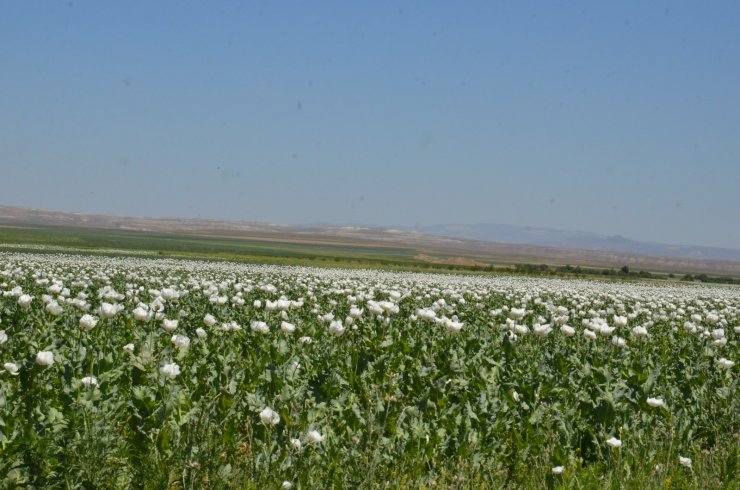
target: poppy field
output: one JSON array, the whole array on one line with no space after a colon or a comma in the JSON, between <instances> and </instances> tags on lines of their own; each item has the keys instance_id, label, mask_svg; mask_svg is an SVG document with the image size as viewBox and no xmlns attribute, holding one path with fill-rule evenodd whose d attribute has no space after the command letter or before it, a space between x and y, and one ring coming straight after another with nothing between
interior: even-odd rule
<instances>
[{"instance_id":1,"label":"poppy field","mask_svg":"<svg viewBox=\"0 0 740 490\"><path fill-rule=\"evenodd\" d=\"M146 258L0 252L0 487L73 488L439 488L562 487L724 488L739 484L740 404L736 367L740 329L740 289L733 286L536 278L501 275L463 275L308 268Z\"/></svg>"}]
</instances>

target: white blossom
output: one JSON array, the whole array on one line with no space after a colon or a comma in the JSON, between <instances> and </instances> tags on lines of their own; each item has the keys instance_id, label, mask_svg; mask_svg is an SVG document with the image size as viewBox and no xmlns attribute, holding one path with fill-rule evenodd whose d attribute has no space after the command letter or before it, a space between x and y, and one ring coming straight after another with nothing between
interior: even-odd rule
<instances>
[{"instance_id":1,"label":"white blossom","mask_svg":"<svg viewBox=\"0 0 740 490\"><path fill-rule=\"evenodd\" d=\"M329 333L335 336L341 336L345 331L345 327L343 326L341 321L331 321L329 328Z\"/></svg>"},{"instance_id":2,"label":"white blossom","mask_svg":"<svg viewBox=\"0 0 740 490\"><path fill-rule=\"evenodd\" d=\"M732 361L725 358L720 358L717 362L717 363L721 368L728 369L732 368L735 364L736 363Z\"/></svg>"},{"instance_id":3,"label":"white blossom","mask_svg":"<svg viewBox=\"0 0 740 490\"><path fill-rule=\"evenodd\" d=\"M17 304L23 309L28 309L32 303L33 297L27 294L22 294L19 298Z\"/></svg>"},{"instance_id":4,"label":"white blossom","mask_svg":"<svg viewBox=\"0 0 740 490\"><path fill-rule=\"evenodd\" d=\"M79 327L83 330L91 330L96 326L98 322L97 318L89 314L85 314L80 318L79 323Z\"/></svg>"},{"instance_id":5,"label":"white blossom","mask_svg":"<svg viewBox=\"0 0 740 490\"><path fill-rule=\"evenodd\" d=\"M54 364L54 356L52 352L48 351L42 351L37 353L36 358L36 364L46 367L50 366Z\"/></svg>"},{"instance_id":6,"label":"white blossom","mask_svg":"<svg viewBox=\"0 0 740 490\"><path fill-rule=\"evenodd\" d=\"M190 344L190 340L187 336L183 335L175 334L170 338L173 344L180 349L187 349Z\"/></svg>"},{"instance_id":7,"label":"white blossom","mask_svg":"<svg viewBox=\"0 0 740 490\"><path fill-rule=\"evenodd\" d=\"M258 333L265 334L269 333L270 331L269 327L266 322L262 321L252 321L251 324L251 329L256 332Z\"/></svg>"},{"instance_id":8,"label":"white blossom","mask_svg":"<svg viewBox=\"0 0 740 490\"><path fill-rule=\"evenodd\" d=\"M99 308L98 313L101 318L107 319L115 317L118 313L124 309L124 306L121 304L114 304L103 302Z\"/></svg>"},{"instance_id":9,"label":"white blossom","mask_svg":"<svg viewBox=\"0 0 740 490\"><path fill-rule=\"evenodd\" d=\"M3 369L9 374L13 376L18 375L19 373L19 367L14 363L9 362L3 364Z\"/></svg>"},{"instance_id":10,"label":"white blossom","mask_svg":"<svg viewBox=\"0 0 740 490\"><path fill-rule=\"evenodd\" d=\"M160 369L160 374L166 378L172 379L176 377L181 373L180 368L178 364L174 363L170 363L168 364L164 364Z\"/></svg>"},{"instance_id":11,"label":"white blossom","mask_svg":"<svg viewBox=\"0 0 740 490\"><path fill-rule=\"evenodd\" d=\"M279 414L270 408L266 406L260 413L260 419L262 423L268 426L275 426L280 422L280 418Z\"/></svg>"},{"instance_id":12,"label":"white blossom","mask_svg":"<svg viewBox=\"0 0 740 490\"><path fill-rule=\"evenodd\" d=\"M651 407L658 408L666 406L662 398L652 398L648 397L646 403Z\"/></svg>"},{"instance_id":13,"label":"white blossom","mask_svg":"<svg viewBox=\"0 0 740 490\"><path fill-rule=\"evenodd\" d=\"M324 441L324 437L322 434L315 430L310 430L307 434L307 439L309 443L315 445L319 444Z\"/></svg>"},{"instance_id":14,"label":"white blossom","mask_svg":"<svg viewBox=\"0 0 740 490\"><path fill-rule=\"evenodd\" d=\"M166 318L162 320L162 328L166 331L171 332L177 329L179 321L176 319L166 319Z\"/></svg>"},{"instance_id":15,"label":"white blossom","mask_svg":"<svg viewBox=\"0 0 740 490\"><path fill-rule=\"evenodd\" d=\"M564 325L560 327L560 330L562 334L568 337L574 336L575 334L575 330L572 326Z\"/></svg>"},{"instance_id":16,"label":"white blossom","mask_svg":"<svg viewBox=\"0 0 740 490\"><path fill-rule=\"evenodd\" d=\"M614 437L612 437L606 440L606 444L613 448L620 448L622 445L622 441Z\"/></svg>"}]
</instances>

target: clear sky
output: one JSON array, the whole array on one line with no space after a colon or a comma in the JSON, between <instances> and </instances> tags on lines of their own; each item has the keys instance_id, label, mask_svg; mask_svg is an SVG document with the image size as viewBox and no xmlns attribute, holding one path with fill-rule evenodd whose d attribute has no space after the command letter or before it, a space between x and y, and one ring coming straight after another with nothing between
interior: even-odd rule
<instances>
[{"instance_id":1,"label":"clear sky","mask_svg":"<svg viewBox=\"0 0 740 490\"><path fill-rule=\"evenodd\" d=\"M126 215L207 217L297 224L319 222L401 225L484 222L583 230L669 243L740 247L740 1L479 2L302 2L70 1L0 2L0 204Z\"/></svg>"}]
</instances>

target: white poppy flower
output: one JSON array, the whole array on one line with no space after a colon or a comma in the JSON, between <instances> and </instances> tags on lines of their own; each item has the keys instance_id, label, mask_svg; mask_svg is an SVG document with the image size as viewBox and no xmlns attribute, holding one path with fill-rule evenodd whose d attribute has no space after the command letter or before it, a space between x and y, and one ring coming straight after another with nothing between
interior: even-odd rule
<instances>
[{"instance_id":1,"label":"white poppy flower","mask_svg":"<svg viewBox=\"0 0 740 490\"><path fill-rule=\"evenodd\" d=\"M19 297L18 301L18 305L23 309L27 309L31 304L33 299L33 297L27 294L24 294Z\"/></svg>"},{"instance_id":2,"label":"white poppy flower","mask_svg":"<svg viewBox=\"0 0 740 490\"><path fill-rule=\"evenodd\" d=\"M266 408L261 411L259 415L262 423L268 426L275 426L280 422L280 418L279 414L267 406Z\"/></svg>"},{"instance_id":3,"label":"white poppy flower","mask_svg":"<svg viewBox=\"0 0 740 490\"><path fill-rule=\"evenodd\" d=\"M584 337L590 340L596 339L598 337L597 336L593 331L588 329L584 329L583 332Z\"/></svg>"},{"instance_id":4,"label":"white poppy flower","mask_svg":"<svg viewBox=\"0 0 740 490\"><path fill-rule=\"evenodd\" d=\"M613 448L620 448L622 445L622 441L614 437L612 437L606 440L606 444Z\"/></svg>"},{"instance_id":5,"label":"white poppy flower","mask_svg":"<svg viewBox=\"0 0 740 490\"><path fill-rule=\"evenodd\" d=\"M186 349L188 348L190 344L190 340L187 336L183 335L176 334L171 337L171 339L172 343L177 347L181 349Z\"/></svg>"},{"instance_id":6,"label":"white poppy flower","mask_svg":"<svg viewBox=\"0 0 740 490\"><path fill-rule=\"evenodd\" d=\"M48 351L42 351L37 353L36 359L36 363L40 365L45 367L50 366L54 364L54 357L52 352Z\"/></svg>"},{"instance_id":7,"label":"white poppy flower","mask_svg":"<svg viewBox=\"0 0 740 490\"><path fill-rule=\"evenodd\" d=\"M164 330L170 332L176 330L178 326L178 320L176 319L163 319L162 322L162 326Z\"/></svg>"},{"instance_id":8,"label":"white poppy flower","mask_svg":"<svg viewBox=\"0 0 740 490\"><path fill-rule=\"evenodd\" d=\"M152 312L149 311L140 306L133 310L133 316L135 320L140 321L147 321L151 319L153 315Z\"/></svg>"},{"instance_id":9,"label":"white poppy flower","mask_svg":"<svg viewBox=\"0 0 740 490\"><path fill-rule=\"evenodd\" d=\"M167 378L171 379L177 377L180 373L180 367L175 363L171 363L165 364L160 368L160 374Z\"/></svg>"},{"instance_id":10,"label":"white poppy flower","mask_svg":"<svg viewBox=\"0 0 740 490\"><path fill-rule=\"evenodd\" d=\"M564 325L560 327L560 330L562 334L568 337L575 335L575 330L572 326Z\"/></svg>"},{"instance_id":11,"label":"white poppy flower","mask_svg":"<svg viewBox=\"0 0 740 490\"><path fill-rule=\"evenodd\" d=\"M345 331L345 329L341 321L331 321L329 328L329 333L335 336L341 336Z\"/></svg>"},{"instance_id":12,"label":"white poppy flower","mask_svg":"<svg viewBox=\"0 0 740 490\"><path fill-rule=\"evenodd\" d=\"M251 329L256 332L258 333L265 334L269 333L270 330L268 324L263 321L252 321L251 324Z\"/></svg>"},{"instance_id":13,"label":"white poppy flower","mask_svg":"<svg viewBox=\"0 0 740 490\"><path fill-rule=\"evenodd\" d=\"M309 443L312 444L319 444L324 441L324 436L316 430L312 430L307 433L307 438Z\"/></svg>"},{"instance_id":14,"label":"white poppy flower","mask_svg":"<svg viewBox=\"0 0 740 490\"><path fill-rule=\"evenodd\" d=\"M56 301L51 300L46 306L46 311L50 313L50 314L54 316L58 316L62 314L64 312L63 308L59 305L57 301Z\"/></svg>"},{"instance_id":15,"label":"white poppy flower","mask_svg":"<svg viewBox=\"0 0 740 490\"><path fill-rule=\"evenodd\" d=\"M88 331L92 329L96 326L98 322L97 318L89 314L85 314L80 318L79 323L79 327L83 330Z\"/></svg>"},{"instance_id":16,"label":"white poppy flower","mask_svg":"<svg viewBox=\"0 0 740 490\"><path fill-rule=\"evenodd\" d=\"M4 363L3 367L5 371L9 374L13 376L18 375L19 367L14 363Z\"/></svg>"},{"instance_id":17,"label":"white poppy flower","mask_svg":"<svg viewBox=\"0 0 740 490\"><path fill-rule=\"evenodd\" d=\"M721 368L728 369L732 368L735 364L736 363L732 361L725 358L720 358L717 362L717 363Z\"/></svg>"},{"instance_id":18,"label":"white poppy flower","mask_svg":"<svg viewBox=\"0 0 740 490\"><path fill-rule=\"evenodd\" d=\"M664 407L665 405L664 401L660 398L647 398L646 402L650 407L657 408Z\"/></svg>"},{"instance_id":19,"label":"white poppy flower","mask_svg":"<svg viewBox=\"0 0 740 490\"><path fill-rule=\"evenodd\" d=\"M120 304L112 304L105 302L103 302L100 307L98 311L99 315L103 318L106 319L115 317L118 313L124 309L124 306Z\"/></svg>"}]
</instances>

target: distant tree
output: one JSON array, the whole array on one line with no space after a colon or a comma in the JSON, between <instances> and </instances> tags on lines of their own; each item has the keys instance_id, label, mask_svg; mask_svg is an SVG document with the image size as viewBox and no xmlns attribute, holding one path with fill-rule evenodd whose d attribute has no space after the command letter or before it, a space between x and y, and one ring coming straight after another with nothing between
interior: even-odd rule
<instances>
[{"instance_id":1,"label":"distant tree","mask_svg":"<svg viewBox=\"0 0 740 490\"><path fill-rule=\"evenodd\" d=\"M624 265L620 270L621 273L624 274L629 274L630 271L629 270L628 266Z\"/></svg>"}]
</instances>

